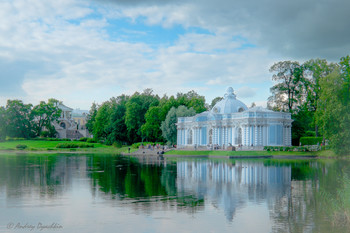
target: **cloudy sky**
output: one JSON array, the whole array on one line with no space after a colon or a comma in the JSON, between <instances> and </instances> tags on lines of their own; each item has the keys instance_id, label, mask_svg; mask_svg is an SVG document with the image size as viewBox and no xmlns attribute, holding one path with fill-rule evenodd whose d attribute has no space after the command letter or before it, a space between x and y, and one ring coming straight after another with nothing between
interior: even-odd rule
<instances>
[{"instance_id":1,"label":"cloudy sky","mask_svg":"<svg viewBox=\"0 0 350 233\"><path fill-rule=\"evenodd\" d=\"M30 0L0 0L0 105L5 105L8 99L21 99L26 103L36 104L41 100L56 98L73 108L89 109L93 101L101 103L111 97L151 88L161 96L194 90L206 97L207 103L217 96L222 96L229 85L233 87L239 99L249 105L253 102L264 105L269 95L269 88L273 85L269 68L274 62L285 60L295 60L302 61L312 58L325 58L331 61L338 61L340 57L349 54L350 44L350 1L344 0L192 0L63 0L56 1Z\"/></svg>"}]
</instances>

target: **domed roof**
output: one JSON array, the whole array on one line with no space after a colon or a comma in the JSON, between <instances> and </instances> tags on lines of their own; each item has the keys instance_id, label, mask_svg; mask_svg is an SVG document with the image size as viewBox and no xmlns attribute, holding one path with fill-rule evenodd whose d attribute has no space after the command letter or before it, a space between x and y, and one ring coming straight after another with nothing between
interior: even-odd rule
<instances>
[{"instance_id":1,"label":"domed roof","mask_svg":"<svg viewBox=\"0 0 350 233\"><path fill-rule=\"evenodd\" d=\"M236 95L232 92L234 92L232 87L229 87L227 90L225 96L224 94L224 99L215 104L211 111L216 114L230 114L244 111L248 109L246 105L242 102L236 99Z\"/></svg>"}]
</instances>

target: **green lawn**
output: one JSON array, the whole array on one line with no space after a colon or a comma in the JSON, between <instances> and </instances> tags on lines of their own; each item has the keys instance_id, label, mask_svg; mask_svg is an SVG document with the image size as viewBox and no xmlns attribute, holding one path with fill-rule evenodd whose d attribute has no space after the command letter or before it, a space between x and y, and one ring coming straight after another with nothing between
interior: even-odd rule
<instances>
[{"instance_id":1,"label":"green lawn","mask_svg":"<svg viewBox=\"0 0 350 233\"><path fill-rule=\"evenodd\" d=\"M0 150L15 151L46 151L69 152L76 151L96 153L124 153L128 152L128 147L117 148L112 146L108 146L103 144L97 143L93 143L95 147L91 148L82 148L64 149L60 148L60 149L56 148L57 144L64 143L82 144L86 144L86 142L74 141L53 141L21 140L17 140L15 141L10 141L0 142ZM27 148L23 150L16 149L16 145L27 145ZM136 149L131 149L131 152L136 151Z\"/></svg>"},{"instance_id":2,"label":"green lawn","mask_svg":"<svg viewBox=\"0 0 350 233\"><path fill-rule=\"evenodd\" d=\"M268 156L275 155L283 155L288 156L295 155L304 156L317 155L317 152L298 152L278 151L191 151L177 150L174 150L167 152L164 154L171 155L198 155L219 156L265 156L270 155Z\"/></svg>"}]
</instances>

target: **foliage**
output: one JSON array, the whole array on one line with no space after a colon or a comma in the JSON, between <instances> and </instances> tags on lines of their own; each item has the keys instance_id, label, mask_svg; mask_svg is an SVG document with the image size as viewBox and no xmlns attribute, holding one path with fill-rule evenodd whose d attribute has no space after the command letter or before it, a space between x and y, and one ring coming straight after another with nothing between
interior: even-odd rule
<instances>
[{"instance_id":1,"label":"foliage","mask_svg":"<svg viewBox=\"0 0 350 233\"><path fill-rule=\"evenodd\" d=\"M88 138L86 137L81 137L79 140L79 141L86 142Z\"/></svg>"},{"instance_id":2,"label":"foliage","mask_svg":"<svg viewBox=\"0 0 350 233\"><path fill-rule=\"evenodd\" d=\"M128 138L129 142L133 142L142 141L142 136L141 127L145 122L145 115L147 111L150 107L155 106L159 104L159 97L152 95L152 90L146 89L142 94L136 93L132 96L130 98L126 105L125 122L127 129Z\"/></svg>"},{"instance_id":3,"label":"foliage","mask_svg":"<svg viewBox=\"0 0 350 233\"><path fill-rule=\"evenodd\" d=\"M96 103L93 103L91 107L88 116L87 114L86 124L86 128L90 131L88 132L93 132L94 130L94 128L93 128L96 118L98 107Z\"/></svg>"},{"instance_id":4,"label":"foliage","mask_svg":"<svg viewBox=\"0 0 350 233\"><path fill-rule=\"evenodd\" d=\"M97 140L94 138L89 138L85 141L88 143L97 143Z\"/></svg>"},{"instance_id":5,"label":"foliage","mask_svg":"<svg viewBox=\"0 0 350 233\"><path fill-rule=\"evenodd\" d=\"M267 151L281 151L298 152L307 152L310 150L306 147L300 146L289 146L291 147L285 146L264 146L264 150Z\"/></svg>"},{"instance_id":6,"label":"foliage","mask_svg":"<svg viewBox=\"0 0 350 233\"><path fill-rule=\"evenodd\" d=\"M56 145L56 148L85 148L94 147L94 144L78 143L80 144L74 143L60 143Z\"/></svg>"},{"instance_id":7,"label":"foliage","mask_svg":"<svg viewBox=\"0 0 350 233\"><path fill-rule=\"evenodd\" d=\"M175 123L176 125L178 118L179 117L183 117L192 116L196 114L195 110L192 108L188 109L187 107L183 106L179 106L178 108L172 107L168 113L165 119L166 120L162 122L161 127L163 137L167 140L168 144L176 144L177 142L177 131Z\"/></svg>"},{"instance_id":8,"label":"foliage","mask_svg":"<svg viewBox=\"0 0 350 233\"><path fill-rule=\"evenodd\" d=\"M350 103L349 97L350 87L349 89L350 75L348 71L350 66L349 61L350 59L349 56L341 59L340 65L341 65L340 69L337 69L329 75L320 81L321 92L317 110L317 122L326 138L330 140L330 144L335 152L340 155L346 155L350 154L350 132L349 128L350 122Z\"/></svg>"},{"instance_id":9,"label":"foliage","mask_svg":"<svg viewBox=\"0 0 350 233\"><path fill-rule=\"evenodd\" d=\"M302 100L302 95L304 87L303 82L304 77L303 72L304 68L297 62L287 61L283 61L274 64L270 69L270 72L274 72L272 79L278 83L273 86L270 90L271 90L272 95L269 99L270 106L271 105L275 104L275 108L279 110L291 112L291 113L295 110L298 105L299 107Z\"/></svg>"},{"instance_id":10,"label":"foliage","mask_svg":"<svg viewBox=\"0 0 350 233\"><path fill-rule=\"evenodd\" d=\"M147 148L147 145L152 145L156 144L163 145L165 144L162 142L137 142L139 143L135 143L131 145L131 147L137 149L142 145L146 146L144 147Z\"/></svg>"},{"instance_id":11,"label":"foliage","mask_svg":"<svg viewBox=\"0 0 350 233\"><path fill-rule=\"evenodd\" d=\"M55 99L49 99L47 104L45 101L41 101L38 105L34 106L32 110L31 111L32 116L34 120L33 123L33 129L35 132L36 136L42 136L42 132L49 137L54 137L57 133L54 126L51 124L56 121L57 121L61 114L61 109L58 108L58 105L59 101Z\"/></svg>"},{"instance_id":12,"label":"foliage","mask_svg":"<svg viewBox=\"0 0 350 233\"><path fill-rule=\"evenodd\" d=\"M300 140L301 145L321 145L323 138L321 137L301 137Z\"/></svg>"},{"instance_id":13,"label":"foliage","mask_svg":"<svg viewBox=\"0 0 350 233\"><path fill-rule=\"evenodd\" d=\"M17 146L16 144L16 149L23 150L27 148L27 145L22 144L18 144Z\"/></svg>"},{"instance_id":14,"label":"foliage","mask_svg":"<svg viewBox=\"0 0 350 233\"><path fill-rule=\"evenodd\" d=\"M212 109L215 105L217 103L222 100L223 100L223 97L218 97L214 98L209 106L210 109Z\"/></svg>"},{"instance_id":15,"label":"foliage","mask_svg":"<svg viewBox=\"0 0 350 233\"><path fill-rule=\"evenodd\" d=\"M160 127L162 121L161 112L161 107L157 106L154 106L149 108L145 115L145 123L142 125L141 130L142 134L146 140L153 141L163 141L162 134Z\"/></svg>"},{"instance_id":16,"label":"foliage","mask_svg":"<svg viewBox=\"0 0 350 233\"><path fill-rule=\"evenodd\" d=\"M12 137L17 137L30 138L34 136L35 134L33 130L33 116L31 113L32 104L25 104L20 100L8 100L7 103L6 108L5 127L6 135Z\"/></svg>"}]
</instances>

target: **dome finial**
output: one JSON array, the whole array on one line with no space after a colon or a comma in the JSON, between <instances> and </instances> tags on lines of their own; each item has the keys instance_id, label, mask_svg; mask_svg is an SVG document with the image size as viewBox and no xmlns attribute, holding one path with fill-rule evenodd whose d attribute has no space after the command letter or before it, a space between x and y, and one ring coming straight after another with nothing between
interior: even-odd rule
<instances>
[{"instance_id":1,"label":"dome finial","mask_svg":"<svg viewBox=\"0 0 350 233\"><path fill-rule=\"evenodd\" d=\"M234 91L232 87L228 87L226 91L226 93L224 97L227 98L234 98L235 100L236 96L236 94L235 96Z\"/></svg>"}]
</instances>

